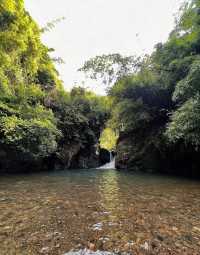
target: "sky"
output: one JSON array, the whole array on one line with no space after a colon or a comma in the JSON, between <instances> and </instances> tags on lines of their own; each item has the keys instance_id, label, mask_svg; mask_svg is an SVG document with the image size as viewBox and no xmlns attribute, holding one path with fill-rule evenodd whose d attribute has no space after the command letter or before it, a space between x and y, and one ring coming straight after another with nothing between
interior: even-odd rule
<instances>
[{"instance_id":1,"label":"sky","mask_svg":"<svg viewBox=\"0 0 200 255\"><path fill-rule=\"evenodd\" d=\"M54 29L42 35L42 41L50 48L55 48L54 56L62 58L66 64L57 65L57 69L66 89L69 90L75 85L83 85L84 75L77 71L83 65L85 61L97 55L115 53L120 53L124 55L141 55L152 52L155 44L159 42L165 42L175 23L175 16L183 0L58 0L54 1L46 0L25 0L25 7L42 28L49 22L58 18L65 17L65 19L58 23ZM105 90L104 86L88 79L84 85L90 88L99 94L104 94Z\"/></svg>"}]
</instances>

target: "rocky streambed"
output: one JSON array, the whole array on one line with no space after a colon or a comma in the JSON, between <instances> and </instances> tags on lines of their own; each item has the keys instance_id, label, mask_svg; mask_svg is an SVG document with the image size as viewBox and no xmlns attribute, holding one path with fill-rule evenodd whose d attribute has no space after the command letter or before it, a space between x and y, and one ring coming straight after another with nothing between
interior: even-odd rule
<instances>
[{"instance_id":1,"label":"rocky streambed","mask_svg":"<svg viewBox=\"0 0 200 255\"><path fill-rule=\"evenodd\" d=\"M0 255L35 255L39 254L66 255L90 254L94 255L133 254L153 254L198 255L200 250L200 183L195 181L147 174L135 174L130 172L100 169L102 170L75 170L45 173L39 173L30 175L2 176L0 180Z\"/></svg>"}]
</instances>

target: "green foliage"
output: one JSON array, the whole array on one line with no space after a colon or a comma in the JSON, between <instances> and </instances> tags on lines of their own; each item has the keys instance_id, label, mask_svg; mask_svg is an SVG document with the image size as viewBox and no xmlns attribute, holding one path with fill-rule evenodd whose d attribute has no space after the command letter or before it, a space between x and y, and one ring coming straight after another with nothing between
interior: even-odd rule
<instances>
[{"instance_id":1,"label":"green foliage","mask_svg":"<svg viewBox=\"0 0 200 255\"><path fill-rule=\"evenodd\" d=\"M33 119L31 120L24 120L15 116L11 116L9 117L2 117L0 121L1 135L2 138L1 141L2 144L10 147L18 151L18 152L26 154L30 159L38 160L38 159L46 157L50 154L56 151L57 147L57 141L56 143L57 138L60 134L54 125L50 121L46 120Z\"/></svg>"},{"instance_id":2,"label":"green foliage","mask_svg":"<svg viewBox=\"0 0 200 255\"><path fill-rule=\"evenodd\" d=\"M32 161L37 161L49 157L53 154L58 155L65 145L69 145L75 143L80 144L83 148L91 144L91 146L98 142L101 130L108 116L109 108L105 98L96 96L92 93L80 88L75 88L69 93L65 92L56 70L53 61L49 55L50 49L43 45L40 38L41 33L53 28L55 23L60 22L59 18L52 23L48 23L46 28L40 29L24 8L23 0L1 0L0 3L0 102L0 141L1 147L8 152L20 153L20 157Z\"/></svg>"},{"instance_id":3,"label":"green foliage","mask_svg":"<svg viewBox=\"0 0 200 255\"><path fill-rule=\"evenodd\" d=\"M178 82L175 88L174 94L173 95L173 99L174 101L179 100L184 101L200 93L200 59L197 59L197 60L193 62L190 68L188 75L182 80Z\"/></svg>"},{"instance_id":4,"label":"green foliage","mask_svg":"<svg viewBox=\"0 0 200 255\"><path fill-rule=\"evenodd\" d=\"M100 144L101 148L103 148L109 150L109 151L117 149L116 148L116 144L118 137L116 133L115 134L114 130L108 127L104 129L101 135L100 140Z\"/></svg>"},{"instance_id":5,"label":"green foliage","mask_svg":"<svg viewBox=\"0 0 200 255\"><path fill-rule=\"evenodd\" d=\"M46 90L50 90L54 88L55 86L55 81L54 76L48 69L46 70L38 70L37 77L38 84L39 84Z\"/></svg>"},{"instance_id":6,"label":"green foliage","mask_svg":"<svg viewBox=\"0 0 200 255\"><path fill-rule=\"evenodd\" d=\"M19 113L19 111L18 110L13 108L13 107L9 105L4 102L0 101L0 118L6 116L18 115Z\"/></svg>"},{"instance_id":7,"label":"green foliage","mask_svg":"<svg viewBox=\"0 0 200 255\"><path fill-rule=\"evenodd\" d=\"M174 113L172 116L171 121L166 132L167 137L168 137L170 142L173 142L182 141L187 144L191 144L197 149L199 149L200 143L200 98L198 97L193 99L190 99L182 106L176 111Z\"/></svg>"},{"instance_id":8,"label":"green foliage","mask_svg":"<svg viewBox=\"0 0 200 255\"><path fill-rule=\"evenodd\" d=\"M0 27L2 31L8 29L9 26L13 23L14 23L15 19L14 13L13 15L12 13L8 11L5 11L1 13L0 20Z\"/></svg>"},{"instance_id":9,"label":"green foliage","mask_svg":"<svg viewBox=\"0 0 200 255\"><path fill-rule=\"evenodd\" d=\"M86 62L84 66L81 70L87 72L91 78L101 78L109 85L115 82L109 90L109 96L112 97L112 104L113 108L109 125L113 129L120 133L120 138L131 136L133 140L138 146L140 155L144 155L143 145L146 143L151 149L156 151L156 155L162 154L164 150L171 146L171 148L184 148L186 154L196 150L199 151L200 137L200 59L200 0L192 0L182 5L175 27L166 43L158 43L155 47L155 49L151 56L145 56L144 59L130 58L124 58L117 54L98 56Z\"/></svg>"},{"instance_id":10,"label":"green foliage","mask_svg":"<svg viewBox=\"0 0 200 255\"><path fill-rule=\"evenodd\" d=\"M51 110L46 109L43 103L47 95L46 91L55 87L58 82L58 78L56 77L54 67L48 55L48 49L40 42L40 29L30 16L24 9L22 0L2 0L0 3L0 42L1 40L0 50L0 115L1 137L0 142L5 148L15 150L26 155L30 159L37 159L46 157L57 150L57 141L61 134L56 125L57 122ZM38 80L38 74L43 77Z\"/></svg>"},{"instance_id":11,"label":"green foliage","mask_svg":"<svg viewBox=\"0 0 200 255\"><path fill-rule=\"evenodd\" d=\"M171 33L167 42L157 44L152 56L146 56L142 59L131 56L127 57L116 54L98 56L87 61L80 70L85 72L90 78L100 79L108 85L108 96L104 97L95 94L80 87L73 88L70 93L65 91L49 53L52 50L43 45L40 38L41 33L52 28L55 23L49 23L46 28L40 29L24 8L23 0L0 0L0 7L0 133L0 142L4 148L19 152L34 160L43 159L53 154L59 156L61 151L67 146L78 144L81 149L89 148L97 144L101 134L101 144L108 149L114 148L117 138L116 134L123 133L132 135L135 141L145 138L151 149L151 136L156 137L153 143L157 151L162 151L163 142L166 138L171 145L180 144L199 150L200 138L200 83L200 0L192 0L182 6L175 28ZM105 126L110 127L104 130Z\"/></svg>"},{"instance_id":12,"label":"green foliage","mask_svg":"<svg viewBox=\"0 0 200 255\"><path fill-rule=\"evenodd\" d=\"M58 126L61 131L62 131L63 137L60 144L66 143L71 144L75 142L76 143L80 144L81 148L84 148L88 146L97 144L99 139L101 130L109 116L110 106L107 97L98 96L91 92L79 87L73 89L65 102L61 104L56 104L57 106L55 110L58 121L59 119Z\"/></svg>"},{"instance_id":13,"label":"green foliage","mask_svg":"<svg viewBox=\"0 0 200 255\"><path fill-rule=\"evenodd\" d=\"M126 57L122 56L119 54L111 54L107 55L97 56L87 61L86 61L83 67L78 70L84 72L92 79L99 79L103 81L103 83L108 85L112 84L121 78L128 75L137 70L140 64L140 58L137 58L133 56Z\"/></svg>"},{"instance_id":14,"label":"green foliage","mask_svg":"<svg viewBox=\"0 0 200 255\"><path fill-rule=\"evenodd\" d=\"M145 130L149 128L153 125L157 125L159 121L163 122L166 117L166 109L170 109L170 95L169 91L159 86L159 77L153 72L145 67L140 70L137 74L124 78L120 80L111 88L109 93L114 99L114 108L111 121L113 128L118 129L124 132L129 132L140 129L141 130Z\"/></svg>"},{"instance_id":15,"label":"green foliage","mask_svg":"<svg viewBox=\"0 0 200 255\"><path fill-rule=\"evenodd\" d=\"M41 29L41 32L45 33L43 32L48 32L52 30L57 24L58 23L59 23L64 20L65 20L65 17L60 17L62 18L58 18L52 21L47 23L46 26Z\"/></svg>"}]
</instances>

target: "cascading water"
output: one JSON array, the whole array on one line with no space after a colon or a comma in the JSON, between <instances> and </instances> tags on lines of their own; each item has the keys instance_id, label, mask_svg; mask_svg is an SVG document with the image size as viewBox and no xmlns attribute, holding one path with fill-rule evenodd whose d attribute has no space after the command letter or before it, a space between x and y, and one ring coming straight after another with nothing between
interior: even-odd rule
<instances>
[{"instance_id":1,"label":"cascading water","mask_svg":"<svg viewBox=\"0 0 200 255\"><path fill-rule=\"evenodd\" d=\"M115 169L115 156L114 158L112 152L110 152L110 162L104 165L97 169Z\"/></svg>"},{"instance_id":2,"label":"cascading water","mask_svg":"<svg viewBox=\"0 0 200 255\"><path fill-rule=\"evenodd\" d=\"M112 152L110 152L110 162L112 162L114 158Z\"/></svg>"}]
</instances>

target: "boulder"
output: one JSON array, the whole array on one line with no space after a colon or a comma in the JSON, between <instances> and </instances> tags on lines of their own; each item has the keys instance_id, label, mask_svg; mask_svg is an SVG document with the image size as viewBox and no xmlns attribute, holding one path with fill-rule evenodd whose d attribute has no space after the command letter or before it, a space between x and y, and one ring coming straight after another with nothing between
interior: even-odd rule
<instances>
[{"instance_id":1,"label":"boulder","mask_svg":"<svg viewBox=\"0 0 200 255\"><path fill-rule=\"evenodd\" d=\"M100 166L101 165L103 165L110 162L110 151L106 150L108 149L100 148L99 157Z\"/></svg>"}]
</instances>

